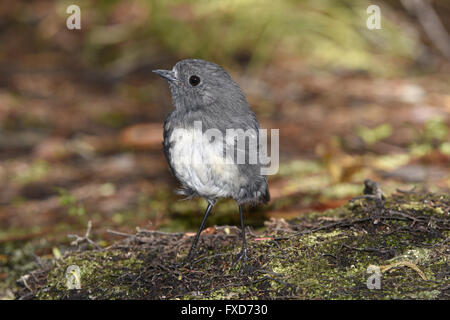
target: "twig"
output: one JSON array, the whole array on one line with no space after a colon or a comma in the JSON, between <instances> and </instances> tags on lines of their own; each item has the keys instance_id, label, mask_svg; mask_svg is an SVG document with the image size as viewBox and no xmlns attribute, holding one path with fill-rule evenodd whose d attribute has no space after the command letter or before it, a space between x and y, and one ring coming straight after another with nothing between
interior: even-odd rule
<instances>
[{"instance_id":1,"label":"twig","mask_svg":"<svg viewBox=\"0 0 450 320\"><path fill-rule=\"evenodd\" d=\"M112 229L107 229L106 232L111 234L127 237L134 237L135 235L130 234L117 231L111 230Z\"/></svg>"},{"instance_id":2,"label":"twig","mask_svg":"<svg viewBox=\"0 0 450 320\"><path fill-rule=\"evenodd\" d=\"M138 227L136 228L137 234L151 234L166 235L175 236L184 235L184 233L173 233L160 231L156 230L152 230L142 229Z\"/></svg>"},{"instance_id":3,"label":"twig","mask_svg":"<svg viewBox=\"0 0 450 320\"><path fill-rule=\"evenodd\" d=\"M84 236L82 237L79 236L75 234L71 234L67 235L67 237L72 238L76 239L70 243L74 246L79 246L80 243L85 242L86 242L92 245L97 249L100 249L100 247L93 241L89 238L89 235L92 227L92 223L89 219L86 232Z\"/></svg>"},{"instance_id":4,"label":"twig","mask_svg":"<svg viewBox=\"0 0 450 320\"><path fill-rule=\"evenodd\" d=\"M364 195L362 196L358 196L350 200L350 202L352 202L358 199L363 199L374 200L377 208L381 211L384 207L384 203L385 197L381 189L380 185L376 182L369 179L364 180L364 192L363 190Z\"/></svg>"},{"instance_id":5,"label":"twig","mask_svg":"<svg viewBox=\"0 0 450 320\"><path fill-rule=\"evenodd\" d=\"M435 11L431 3L427 0L401 0L402 5L406 8L406 10L412 13L417 17L423 28L425 32L433 44L449 61L450 59L450 37L442 23L439 17Z\"/></svg>"},{"instance_id":6,"label":"twig","mask_svg":"<svg viewBox=\"0 0 450 320\"><path fill-rule=\"evenodd\" d=\"M232 253L222 253L220 254L216 254L209 256L204 257L199 259L192 262L192 264L196 264L200 262L208 259L212 259L217 257L224 256L232 255Z\"/></svg>"},{"instance_id":7,"label":"twig","mask_svg":"<svg viewBox=\"0 0 450 320\"><path fill-rule=\"evenodd\" d=\"M354 247L344 244L340 247L343 248L345 248L343 247L353 250L363 252L372 252L380 254L384 254L388 253L395 254L395 252L393 249L383 250L385 249L372 248L368 247L364 248L360 248Z\"/></svg>"},{"instance_id":8,"label":"twig","mask_svg":"<svg viewBox=\"0 0 450 320\"><path fill-rule=\"evenodd\" d=\"M383 273L388 271L393 268L402 266L406 266L416 271L422 279L426 281L427 279L425 275L421 269L416 265L408 261L400 261L392 264L381 266L379 266L381 272Z\"/></svg>"},{"instance_id":9,"label":"twig","mask_svg":"<svg viewBox=\"0 0 450 320\"><path fill-rule=\"evenodd\" d=\"M372 218L363 218L352 221L350 220L346 220L329 224L324 226L322 226L308 230L297 232L289 236L281 237L277 237L272 240L276 241L283 240L287 240L292 238L296 236L314 233L315 232L333 228L338 227L348 227L358 223L364 222L372 220Z\"/></svg>"}]
</instances>

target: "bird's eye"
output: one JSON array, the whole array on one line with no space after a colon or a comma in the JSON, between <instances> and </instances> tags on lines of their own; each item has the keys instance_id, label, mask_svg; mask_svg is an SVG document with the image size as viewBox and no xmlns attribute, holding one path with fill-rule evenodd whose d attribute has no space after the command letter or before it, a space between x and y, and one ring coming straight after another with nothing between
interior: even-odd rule
<instances>
[{"instance_id":1,"label":"bird's eye","mask_svg":"<svg viewBox=\"0 0 450 320\"><path fill-rule=\"evenodd\" d=\"M199 84L201 80L198 76L194 75L192 75L189 79L189 83L193 86L197 86Z\"/></svg>"}]
</instances>

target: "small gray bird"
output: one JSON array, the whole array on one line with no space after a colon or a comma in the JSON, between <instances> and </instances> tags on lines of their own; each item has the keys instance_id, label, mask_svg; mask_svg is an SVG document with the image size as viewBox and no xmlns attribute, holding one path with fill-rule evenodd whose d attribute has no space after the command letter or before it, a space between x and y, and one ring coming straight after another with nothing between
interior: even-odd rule
<instances>
[{"instance_id":1,"label":"small gray bird","mask_svg":"<svg viewBox=\"0 0 450 320\"><path fill-rule=\"evenodd\" d=\"M218 198L231 198L238 202L242 234L242 249L236 261L247 259L247 252L242 205L247 204L253 205L260 202L267 203L270 199L267 177L261 174L261 163L248 163L252 152L259 153L261 149L258 135L256 149L250 147L250 143L245 143L245 147L240 147L236 140L236 136L229 139L227 133L229 129L241 129L241 132L252 132L248 136L255 139L253 132L259 132L260 126L255 115L249 106L244 93L223 68L213 63L198 59L187 59L178 62L171 70L153 70L160 76L168 80L175 110L169 113L164 124L164 152L172 172L182 185L179 193L190 197L199 196L205 198L208 204L206 211L187 258L190 261L207 218ZM238 152L244 152L245 156L244 164L236 160ZM211 131L217 135L203 137L197 133L204 134ZM226 138L219 139L220 134Z\"/></svg>"}]
</instances>

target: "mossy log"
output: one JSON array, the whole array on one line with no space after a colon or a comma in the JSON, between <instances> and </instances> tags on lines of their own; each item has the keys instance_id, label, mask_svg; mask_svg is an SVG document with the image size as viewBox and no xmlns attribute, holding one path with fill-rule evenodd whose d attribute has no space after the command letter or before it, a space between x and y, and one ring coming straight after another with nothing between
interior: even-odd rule
<instances>
[{"instance_id":1,"label":"mossy log","mask_svg":"<svg viewBox=\"0 0 450 320\"><path fill-rule=\"evenodd\" d=\"M360 199L342 207L324 212L313 212L291 220L275 219L267 222L265 230L257 234L250 232L248 237L249 259L246 264L239 263L232 269L233 262L240 250L240 233L236 227L222 227L210 228L202 234L198 249L198 254L190 266L180 264L186 254L192 239L192 235L145 231L126 237L109 248L84 250L67 254L63 257L48 264L46 268L33 271L27 278L26 285L15 296L38 299L320 299L449 299L449 274L448 253L450 196L446 195L422 193L402 193L385 198L382 206L368 199ZM78 285L69 290L67 280ZM75 266L76 271L67 273L69 266Z\"/></svg>"}]
</instances>

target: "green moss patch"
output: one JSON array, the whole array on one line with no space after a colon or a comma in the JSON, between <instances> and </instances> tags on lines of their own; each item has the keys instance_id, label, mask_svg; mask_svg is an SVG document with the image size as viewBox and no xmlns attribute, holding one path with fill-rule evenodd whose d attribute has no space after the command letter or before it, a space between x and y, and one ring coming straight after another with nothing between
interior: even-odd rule
<instances>
[{"instance_id":1,"label":"green moss patch","mask_svg":"<svg viewBox=\"0 0 450 320\"><path fill-rule=\"evenodd\" d=\"M17 291L15 295L38 299L285 299L448 299L448 248L450 199L448 195L411 193L394 195L387 198L383 208L378 207L369 200L356 201L349 205L322 213L313 212L288 221L272 219L262 234L249 234L249 260L244 264L239 263L232 269L233 263L240 249L240 237L238 228L217 227L202 234L198 249L198 254L191 265L181 265L193 238L187 235L145 231L129 237L105 249L69 253L59 260L50 261L46 270L41 270L28 279L27 288ZM66 272L69 266L79 267L80 289L68 289ZM374 276L378 276L378 287L374 286Z\"/></svg>"}]
</instances>

